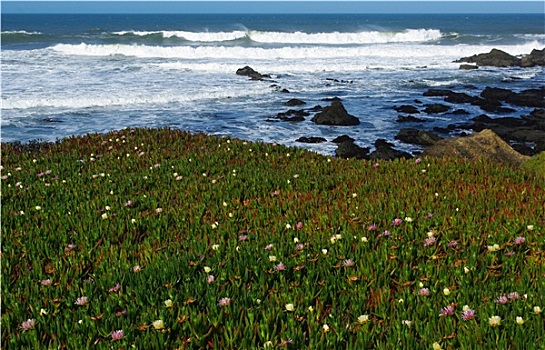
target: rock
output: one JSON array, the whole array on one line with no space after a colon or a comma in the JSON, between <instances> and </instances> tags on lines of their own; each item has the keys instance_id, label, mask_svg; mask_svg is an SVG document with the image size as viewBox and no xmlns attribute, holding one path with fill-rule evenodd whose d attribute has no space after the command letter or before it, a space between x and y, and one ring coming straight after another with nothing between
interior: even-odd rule
<instances>
[{"instance_id":1,"label":"rock","mask_svg":"<svg viewBox=\"0 0 545 350\"><path fill-rule=\"evenodd\" d=\"M428 89L427 91L423 93L423 96L432 97L443 97L448 96L454 93L452 90L442 89Z\"/></svg>"},{"instance_id":2,"label":"rock","mask_svg":"<svg viewBox=\"0 0 545 350\"><path fill-rule=\"evenodd\" d=\"M327 141L325 138L321 137L301 137L295 140L296 142L307 143L312 143L312 144L325 142Z\"/></svg>"},{"instance_id":3,"label":"rock","mask_svg":"<svg viewBox=\"0 0 545 350\"><path fill-rule=\"evenodd\" d=\"M368 159L369 148L363 148L357 145L352 141L346 141L339 144L337 149L335 151L336 157L345 159L350 158L364 159Z\"/></svg>"},{"instance_id":4,"label":"rock","mask_svg":"<svg viewBox=\"0 0 545 350\"><path fill-rule=\"evenodd\" d=\"M397 118L396 122L400 123L411 122L425 122L425 120L423 119L418 118L408 115L410 116L405 116L399 115Z\"/></svg>"},{"instance_id":5,"label":"rock","mask_svg":"<svg viewBox=\"0 0 545 350\"><path fill-rule=\"evenodd\" d=\"M393 107L393 109L400 113L411 114L417 114L421 112L415 107L410 105L403 105L401 106L397 106Z\"/></svg>"},{"instance_id":6,"label":"rock","mask_svg":"<svg viewBox=\"0 0 545 350\"><path fill-rule=\"evenodd\" d=\"M250 67L249 66L245 66L245 67L237 69L236 73L237 75L246 76L250 77L253 80L263 80L263 78L271 78L271 76L267 74L261 74Z\"/></svg>"},{"instance_id":7,"label":"rock","mask_svg":"<svg viewBox=\"0 0 545 350\"><path fill-rule=\"evenodd\" d=\"M470 113L462 109L458 109L454 111L449 114L458 115L469 115Z\"/></svg>"},{"instance_id":8,"label":"rock","mask_svg":"<svg viewBox=\"0 0 545 350\"><path fill-rule=\"evenodd\" d=\"M355 141L354 139L347 135L341 135L343 136L339 136L330 142L338 144L348 141Z\"/></svg>"},{"instance_id":9,"label":"rock","mask_svg":"<svg viewBox=\"0 0 545 350\"><path fill-rule=\"evenodd\" d=\"M486 129L471 136L445 139L438 141L436 144L425 149L422 156L463 158L472 160L480 158L491 162L502 163L518 166L525 162L529 157L522 155L516 151L491 130Z\"/></svg>"},{"instance_id":10,"label":"rock","mask_svg":"<svg viewBox=\"0 0 545 350\"><path fill-rule=\"evenodd\" d=\"M296 98L292 99L283 104L286 106L297 106L304 105L307 103L299 99L294 99Z\"/></svg>"},{"instance_id":11,"label":"rock","mask_svg":"<svg viewBox=\"0 0 545 350\"><path fill-rule=\"evenodd\" d=\"M432 114L443 113L449 110L451 108L447 106L440 104L428 104L430 105L426 105L424 112L428 114Z\"/></svg>"},{"instance_id":12,"label":"rock","mask_svg":"<svg viewBox=\"0 0 545 350\"><path fill-rule=\"evenodd\" d=\"M328 98L323 98L322 101L330 102L337 101L341 101L343 100L338 97L330 97Z\"/></svg>"},{"instance_id":13,"label":"rock","mask_svg":"<svg viewBox=\"0 0 545 350\"><path fill-rule=\"evenodd\" d=\"M475 70L479 68L477 65L463 64L459 66L459 69L462 70Z\"/></svg>"},{"instance_id":14,"label":"rock","mask_svg":"<svg viewBox=\"0 0 545 350\"><path fill-rule=\"evenodd\" d=\"M396 139L406 143L418 145L423 146L430 146L434 144L442 138L431 132L416 129L408 128L404 128L399 131L395 138Z\"/></svg>"},{"instance_id":15,"label":"rock","mask_svg":"<svg viewBox=\"0 0 545 350\"><path fill-rule=\"evenodd\" d=\"M293 122L297 122L304 121L306 116L310 116L310 113L303 110L296 110L290 109L289 111L283 112L277 114L277 118L284 121Z\"/></svg>"},{"instance_id":16,"label":"rock","mask_svg":"<svg viewBox=\"0 0 545 350\"><path fill-rule=\"evenodd\" d=\"M486 87L481 93L480 95L483 99L490 100L502 101L506 101L508 97L514 93L513 91L507 89L499 88Z\"/></svg>"},{"instance_id":17,"label":"rock","mask_svg":"<svg viewBox=\"0 0 545 350\"><path fill-rule=\"evenodd\" d=\"M506 101L507 103L519 106L526 107L530 107L545 108L545 86L540 89L531 89L522 91L519 93L514 93L507 96Z\"/></svg>"},{"instance_id":18,"label":"rock","mask_svg":"<svg viewBox=\"0 0 545 350\"><path fill-rule=\"evenodd\" d=\"M474 63L480 66L508 67L520 66L522 60L505 52L497 49L492 49L489 53L485 53L471 56L472 57L466 57L454 62L461 63Z\"/></svg>"},{"instance_id":19,"label":"rock","mask_svg":"<svg viewBox=\"0 0 545 350\"><path fill-rule=\"evenodd\" d=\"M323 108L322 112L317 113L311 120L313 122L320 125L350 126L357 125L360 123L359 119L353 116L348 114L341 101L333 101L331 105Z\"/></svg>"},{"instance_id":20,"label":"rock","mask_svg":"<svg viewBox=\"0 0 545 350\"><path fill-rule=\"evenodd\" d=\"M369 159L376 160L380 159L385 160L392 160L400 158L408 159L413 157L409 153L397 150L393 148L394 145L382 139L377 139L375 143L376 150L369 155Z\"/></svg>"},{"instance_id":21,"label":"rock","mask_svg":"<svg viewBox=\"0 0 545 350\"><path fill-rule=\"evenodd\" d=\"M476 98L471 96L464 93L459 93L453 92L451 93L445 97L444 101L446 102L459 104L462 103L470 103Z\"/></svg>"},{"instance_id":22,"label":"rock","mask_svg":"<svg viewBox=\"0 0 545 350\"><path fill-rule=\"evenodd\" d=\"M545 49L540 50L534 49L530 54L523 57L522 56L521 62L521 66L523 67L544 66L545 66Z\"/></svg>"}]
</instances>

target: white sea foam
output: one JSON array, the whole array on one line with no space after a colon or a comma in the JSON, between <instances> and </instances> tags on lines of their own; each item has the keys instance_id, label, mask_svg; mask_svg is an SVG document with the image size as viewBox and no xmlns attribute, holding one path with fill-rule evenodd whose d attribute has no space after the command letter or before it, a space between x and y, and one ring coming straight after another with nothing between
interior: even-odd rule
<instances>
[{"instance_id":1,"label":"white sea foam","mask_svg":"<svg viewBox=\"0 0 545 350\"><path fill-rule=\"evenodd\" d=\"M360 44L414 42L424 42L437 40L442 37L441 31L436 29L408 29L403 31L376 31L342 32L305 33L300 31L294 32L260 31L253 30L245 31L240 30L228 32L200 32L178 31L123 31L111 33L117 35L127 35L144 36L161 34L163 38L179 37L189 41L198 42L215 42L230 41L243 38L248 36L253 42L266 43L303 44L320 44L335 45Z\"/></svg>"},{"instance_id":2,"label":"white sea foam","mask_svg":"<svg viewBox=\"0 0 545 350\"><path fill-rule=\"evenodd\" d=\"M2 31L1 34L4 35L15 34L32 35L40 35L43 33L39 32L30 32L22 30L18 30L20 31Z\"/></svg>"}]
</instances>

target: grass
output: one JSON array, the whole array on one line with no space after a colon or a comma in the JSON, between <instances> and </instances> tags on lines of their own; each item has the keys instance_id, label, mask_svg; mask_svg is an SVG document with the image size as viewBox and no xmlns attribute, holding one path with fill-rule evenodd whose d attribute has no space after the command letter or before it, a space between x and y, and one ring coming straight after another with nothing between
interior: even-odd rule
<instances>
[{"instance_id":1,"label":"grass","mask_svg":"<svg viewBox=\"0 0 545 350\"><path fill-rule=\"evenodd\" d=\"M256 349L285 347L299 349L545 349L545 320L541 309L545 308L545 191L543 179L511 167L494 164L443 159L427 159L371 162L330 158L299 149L170 130L128 129L117 132L69 138L55 144L28 148L2 143L2 225L2 342L5 349L129 349Z\"/></svg>"}]
</instances>

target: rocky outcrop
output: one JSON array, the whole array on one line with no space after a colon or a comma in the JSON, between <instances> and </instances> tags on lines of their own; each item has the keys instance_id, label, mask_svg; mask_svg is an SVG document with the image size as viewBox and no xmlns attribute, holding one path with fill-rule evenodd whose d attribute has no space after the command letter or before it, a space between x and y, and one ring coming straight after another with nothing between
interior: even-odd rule
<instances>
[{"instance_id":1,"label":"rocky outcrop","mask_svg":"<svg viewBox=\"0 0 545 350\"><path fill-rule=\"evenodd\" d=\"M484 53L462 58L454 62L457 63L473 63L478 66L462 65L461 64L460 69L475 69L479 66L510 67L524 67L545 66L545 49L540 50L534 49L531 53L520 58L509 54L503 51L497 49L493 49L488 53Z\"/></svg>"},{"instance_id":2,"label":"rocky outcrop","mask_svg":"<svg viewBox=\"0 0 545 350\"><path fill-rule=\"evenodd\" d=\"M479 54L468 57L462 58L454 62L457 63L474 63L480 66L508 67L521 66L521 59L511 55L503 51L497 49L493 49L488 53Z\"/></svg>"},{"instance_id":3,"label":"rocky outcrop","mask_svg":"<svg viewBox=\"0 0 545 350\"><path fill-rule=\"evenodd\" d=\"M339 143L338 147L335 152L336 157L345 159L349 158L364 159L368 159L369 148L363 148L355 144L353 140L350 140Z\"/></svg>"},{"instance_id":4,"label":"rocky outcrop","mask_svg":"<svg viewBox=\"0 0 545 350\"><path fill-rule=\"evenodd\" d=\"M311 120L313 122L320 125L350 126L358 125L360 123L359 119L347 113L347 112L342 102L338 101L333 101L331 105L323 108L322 112L317 113Z\"/></svg>"},{"instance_id":5,"label":"rocky outcrop","mask_svg":"<svg viewBox=\"0 0 545 350\"><path fill-rule=\"evenodd\" d=\"M304 105L307 103L299 99L294 99L296 98L288 100L286 103L283 104L286 106L299 106Z\"/></svg>"},{"instance_id":6,"label":"rocky outcrop","mask_svg":"<svg viewBox=\"0 0 545 350\"><path fill-rule=\"evenodd\" d=\"M522 155L516 151L491 130L487 129L470 136L445 139L439 141L435 144L425 149L421 156L462 158L472 160L481 158L492 162L508 164L518 166L530 158Z\"/></svg>"},{"instance_id":7,"label":"rocky outcrop","mask_svg":"<svg viewBox=\"0 0 545 350\"><path fill-rule=\"evenodd\" d=\"M326 142L327 141L325 138L321 137L301 137L295 140L296 142L313 144Z\"/></svg>"},{"instance_id":8,"label":"rocky outcrop","mask_svg":"<svg viewBox=\"0 0 545 350\"><path fill-rule=\"evenodd\" d=\"M399 131L395 138L396 139L406 143L423 146L425 147L430 146L434 144L442 138L432 132L410 128L404 128Z\"/></svg>"},{"instance_id":9,"label":"rocky outcrop","mask_svg":"<svg viewBox=\"0 0 545 350\"><path fill-rule=\"evenodd\" d=\"M253 80L262 80L265 78L271 78L271 76L267 74L262 74L256 71L252 68L248 66L246 66L242 68L239 68L236 72L237 75L246 76L250 77L252 81Z\"/></svg>"},{"instance_id":10,"label":"rocky outcrop","mask_svg":"<svg viewBox=\"0 0 545 350\"><path fill-rule=\"evenodd\" d=\"M376 150L369 154L369 159L376 160L380 159L385 160L392 160L396 159L403 158L407 159L412 158L412 155L406 152L401 151L394 149L394 145L382 139L378 139L375 143Z\"/></svg>"}]
</instances>

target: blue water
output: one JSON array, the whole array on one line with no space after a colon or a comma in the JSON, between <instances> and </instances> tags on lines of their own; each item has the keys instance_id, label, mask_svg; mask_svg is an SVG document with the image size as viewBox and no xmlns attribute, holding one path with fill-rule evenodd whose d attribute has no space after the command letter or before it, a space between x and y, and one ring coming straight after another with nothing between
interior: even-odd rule
<instances>
[{"instance_id":1,"label":"blue water","mask_svg":"<svg viewBox=\"0 0 545 350\"><path fill-rule=\"evenodd\" d=\"M303 147L326 154L332 154L336 146L330 142L308 146L294 141L301 136L322 136L329 140L344 134L350 135L362 146L371 146L378 137L392 141L399 128L411 126L428 129L464 122L484 112L473 106L452 106L466 109L471 115L462 117L448 114L430 116L418 115L428 122L412 125L399 125L393 105L414 104L416 98L424 103L440 101L423 98L422 93L429 88L449 88L475 95L488 85L519 90L545 85L544 68L482 68L476 71L460 71L454 60L498 48L514 55L522 55L545 47L544 14L480 15L368 15L364 14L330 15L26 15L2 14L2 141L53 140L69 136L132 127L171 127L186 130ZM342 98L348 112L363 121L357 127L328 127L314 125L309 118L299 124L275 120L276 114L287 110L283 103L292 97L307 101L306 108L328 104L322 99L335 96ZM235 75L237 69L246 65L273 76L271 81L254 81ZM396 141L396 147L410 151L419 149ZM517 115L530 112L519 108ZM280 93L285 88L291 93Z\"/></svg>"}]
</instances>

